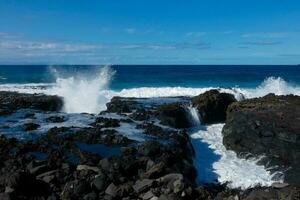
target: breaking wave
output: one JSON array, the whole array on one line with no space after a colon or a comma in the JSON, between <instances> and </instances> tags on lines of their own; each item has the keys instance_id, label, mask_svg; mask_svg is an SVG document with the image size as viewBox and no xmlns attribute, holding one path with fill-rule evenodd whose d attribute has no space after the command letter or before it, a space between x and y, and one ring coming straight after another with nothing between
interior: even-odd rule
<instances>
[{"instance_id":1,"label":"breaking wave","mask_svg":"<svg viewBox=\"0 0 300 200\"><path fill-rule=\"evenodd\" d=\"M93 74L85 75L80 74L76 74L66 78L60 77L60 73L54 68L53 73L56 77L56 82L55 86L45 92L48 94L53 94L64 97L64 108L65 112L70 113L79 113L83 112L90 113L97 113L106 108L106 104L110 99L105 95L105 91L108 87L114 72L109 66L107 66L102 68L98 71Z\"/></svg>"},{"instance_id":2,"label":"breaking wave","mask_svg":"<svg viewBox=\"0 0 300 200\"><path fill-rule=\"evenodd\" d=\"M222 92L232 93L237 99L260 97L272 93L279 95L287 95L289 94L300 95L300 87L287 82L279 77L272 77L266 78L257 88L241 88L237 87L231 88L225 88L201 87L197 88L189 87L144 87L124 89L118 91L109 89L109 85L115 73L108 65L91 74L83 74L69 75L68 77L64 77L54 68L52 72L56 78L56 82L51 84L0 84L0 90L9 91L14 91L28 93L42 93L63 96L65 104L64 108L66 112L73 113L79 112L98 113L106 108L106 104L113 96L145 98L160 97L189 96L195 96L211 89L218 89Z\"/></svg>"},{"instance_id":3,"label":"breaking wave","mask_svg":"<svg viewBox=\"0 0 300 200\"><path fill-rule=\"evenodd\" d=\"M288 94L300 95L300 87L287 82L283 79L279 77L269 77L264 80L263 83L256 88L252 89L241 89L240 92L244 94L246 98L252 98L264 96L270 93L273 93L277 95L290 95Z\"/></svg>"}]
</instances>

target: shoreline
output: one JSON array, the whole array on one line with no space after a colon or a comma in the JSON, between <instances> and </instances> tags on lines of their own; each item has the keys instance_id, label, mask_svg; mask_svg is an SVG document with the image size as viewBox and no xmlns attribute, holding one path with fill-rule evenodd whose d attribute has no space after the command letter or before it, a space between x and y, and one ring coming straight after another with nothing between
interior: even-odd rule
<instances>
[{"instance_id":1,"label":"shoreline","mask_svg":"<svg viewBox=\"0 0 300 200\"><path fill-rule=\"evenodd\" d=\"M163 198L184 199L208 199L223 195L223 199L229 199L237 196L242 199L257 193L272 195L293 195L298 191L297 187L277 183L272 186L266 187L257 186L250 189L231 189L224 184L207 184L196 186L196 170L194 164L195 154L202 152L195 152L191 139L185 130L195 126L191 115L188 111L187 107L192 100L203 118L203 113L214 115L218 114L221 118L207 118L209 124L226 120L220 112L226 112L227 106L233 103L231 99L226 105L222 99L218 104L219 95L224 93L209 91L198 98L182 97L172 98L173 101L162 101L163 98L155 99L125 98L115 97L107 105L107 110L102 112L98 115L91 115L91 123L86 127L63 126L50 128L42 134L38 134L35 140L19 141L1 136L1 155L3 162L1 176L5 182L0 182L1 196L21 196L25 197L42 195L58 199L91 198L115 199L127 197L131 199L159 199ZM18 93L4 92L0 98L2 113L1 118L8 116L25 108L22 118L32 122L24 124L20 127L25 135L42 129L41 124L34 123L37 117L49 124L63 124L70 119L69 114L59 115L61 104L59 99L43 95L23 95ZM39 184L43 193L39 194L33 188L26 186L27 181L33 184ZM202 107L209 105L210 100L222 107L222 111L213 107ZM221 98L232 98L227 94ZM39 113L48 112L44 116ZM15 152L9 151L13 148Z\"/></svg>"}]
</instances>

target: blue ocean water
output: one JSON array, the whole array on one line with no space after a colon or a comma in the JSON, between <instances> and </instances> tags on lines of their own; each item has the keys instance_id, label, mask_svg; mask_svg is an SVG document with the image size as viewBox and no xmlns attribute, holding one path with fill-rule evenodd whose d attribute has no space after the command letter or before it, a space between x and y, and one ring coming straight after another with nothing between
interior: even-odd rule
<instances>
[{"instance_id":1,"label":"blue ocean water","mask_svg":"<svg viewBox=\"0 0 300 200\"><path fill-rule=\"evenodd\" d=\"M232 93L237 99L259 97L271 93L279 95L295 94L300 96L300 70L299 66L240 66L236 65L232 66L210 65L180 65L170 66L148 65L140 66L136 65L132 66L123 66L119 65L107 66L40 66L36 65L32 66L0 66L0 90L30 93L44 93L50 95L58 95L64 97L64 108L67 113L78 113L82 112L93 113L98 113L102 110L106 109L106 104L114 96L146 98L160 97L189 96L193 96L198 95L210 89L218 89L224 92Z\"/></svg>"},{"instance_id":2,"label":"blue ocean water","mask_svg":"<svg viewBox=\"0 0 300 200\"><path fill-rule=\"evenodd\" d=\"M291 84L300 85L300 66L268 66L240 66L236 65L232 66L210 65L177 65L173 66L145 65L126 66L116 65L110 67L116 72L110 84L111 89L115 89L118 90L126 88L147 87L179 87L237 87L256 87L264 81L268 77L280 77ZM40 66L36 65L32 66L10 66L2 65L0 68L0 84L9 83L54 83L56 78L51 71L52 67L56 69L65 76L76 74L84 74L93 73L103 66Z\"/></svg>"}]
</instances>

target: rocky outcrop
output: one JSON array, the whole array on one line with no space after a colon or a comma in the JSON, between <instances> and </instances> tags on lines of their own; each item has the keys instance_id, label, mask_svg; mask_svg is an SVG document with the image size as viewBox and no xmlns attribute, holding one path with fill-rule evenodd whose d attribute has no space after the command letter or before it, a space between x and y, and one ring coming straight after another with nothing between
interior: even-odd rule
<instances>
[{"instance_id":1,"label":"rocky outcrop","mask_svg":"<svg viewBox=\"0 0 300 200\"><path fill-rule=\"evenodd\" d=\"M30 131L38 129L40 126L40 125L33 123L25 123L27 124L23 124L21 127L22 130L25 131Z\"/></svg>"},{"instance_id":2,"label":"rocky outcrop","mask_svg":"<svg viewBox=\"0 0 300 200\"><path fill-rule=\"evenodd\" d=\"M63 105L63 99L57 96L51 96L39 94L23 94L15 92L8 92L0 91L0 114L9 114L13 112L18 109L24 108L28 108L46 111L57 111L61 110Z\"/></svg>"},{"instance_id":3,"label":"rocky outcrop","mask_svg":"<svg viewBox=\"0 0 300 200\"><path fill-rule=\"evenodd\" d=\"M179 130L161 125L158 120L163 108L167 110L164 117L173 118L171 121L175 127L187 127L189 114L185 109L185 102L181 101L177 104L172 103L163 105L166 101L152 103L146 99L119 98L110 103L110 111L106 111L98 116L91 116L94 121L89 121L88 127L73 126L65 127L53 127L54 123L59 123L65 120L68 125L69 115L55 112L45 112L28 109L18 117L11 121L12 125L18 124L18 119L22 121L24 131L29 130L43 131L46 121L52 128L45 132L33 141L27 140L21 141L0 135L0 199L72 199L95 200L99 199L110 200L126 199L157 200L191 200L222 199L226 200L241 199L263 199L274 198L299 199L300 195L299 187L285 184L277 184L272 187L264 188L259 187L243 191L229 188L224 185L212 184L196 186L195 182L196 172L193 165L194 151L188 133L183 129ZM30 132L23 132L24 135L32 135L35 131ZM3 130L11 128L8 126ZM129 138L134 135L138 137Z\"/></svg>"},{"instance_id":4,"label":"rocky outcrop","mask_svg":"<svg viewBox=\"0 0 300 200\"><path fill-rule=\"evenodd\" d=\"M158 110L158 118L161 122L163 124L171 127L178 128L188 128L192 126L191 119L187 110L185 106L179 103L176 103L172 104L168 104L159 106L157 110Z\"/></svg>"},{"instance_id":5,"label":"rocky outcrop","mask_svg":"<svg viewBox=\"0 0 300 200\"><path fill-rule=\"evenodd\" d=\"M235 151L238 153L250 153L256 156L266 155L266 158L261 162L267 166L280 166L277 170L284 169L289 169L284 173L285 177L285 182L300 185L300 101L300 97L291 95L287 96L275 96L274 94L270 94L261 98L245 100L231 104L228 109L226 124L223 129L223 133L224 137L223 142L226 147Z\"/></svg>"},{"instance_id":6,"label":"rocky outcrop","mask_svg":"<svg viewBox=\"0 0 300 200\"><path fill-rule=\"evenodd\" d=\"M192 98L192 102L193 106L197 108L202 123L206 124L224 122L226 119L226 112L227 108L231 103L236 102L236 100L234 96L230 94L226 93L221 93L217 90L211 90Z\"/></svg>"},{"instance_id":7,"label":"rocky outcrop","mask_svg":"<svg viewBox=\"0 0 300 200\"><path fill-rule=\"evenodd\" d=\"M129 99L118 97L113 97L110 102L106 104L107 109L106 111L108 112L121 114L124 113L132 113L130 112L134 109L136 102L134 101Z\"/></svg>"}]
</instances>

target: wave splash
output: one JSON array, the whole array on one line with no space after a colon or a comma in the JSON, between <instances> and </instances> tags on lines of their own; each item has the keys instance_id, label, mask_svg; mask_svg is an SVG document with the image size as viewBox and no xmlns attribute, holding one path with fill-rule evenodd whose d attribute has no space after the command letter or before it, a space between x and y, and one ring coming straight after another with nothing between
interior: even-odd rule
<instances>
[{"instance_id":1,"label":"wave splash","mask_svg":"<svg viewBox=\"0 0 300 200\"><path fill-rule=\"evenodd\" d=\"M53 67L50 72L56 77L56 83L46 84L41 83L37 84L0 84L0 90L7 91L14 91L26 93L43 93L53 95L58 95L64 97L65 103L65 111L71 113L81 112L96 113L106 109L106 103L114 96L129 97L144 98L163 97L186 96L195 96L212 89L218 89L222 92L231 93L239 100L246 98L251 98L260 97L272 93L279 95L287 95L289 94L300 95L300 86L294 85L279 77L267 77L257 88L242 88L238 87L230 88L198 87L200 88L186 87L144 87L124 89L117 91L109 89L109 85L115 73L108 65L91 74L86 74L62 73Z\"/></svg>"},{"instance_id":2,"label":"wave splash","mask_svg":"<svg viewBox=\"0 0 300 200\"><path fill-rule=\"evenodd\" d=\"M55 86L48 90L45 90L47 94L62 96L64 100L64 111L68 113L84 113L82 112L91 113L98 113L106 108L106 104L110 99L105 94L111 80L115 72L108 66L106 66L101 68L93 74L77 74L67 77L61 77L59 71L54 68L50 69L56 78L56 82Z\"/></svg>"},{"instance_id":3,"label":"wave splash","mask_svg":"<svg viewBox=\"0 0 300 200\"><path fill-rule=\"evenodd\" d=\"M290 95L288 94L300 95L300 87L295 85L290 84L280 77L267 77L263 82L263 83L256 88L254 89L240 89L240 92L245 95L246 98L250 98L261 97L266 95L270 93L273 93L277 95Z\"/></svg>"}]
</instances>

